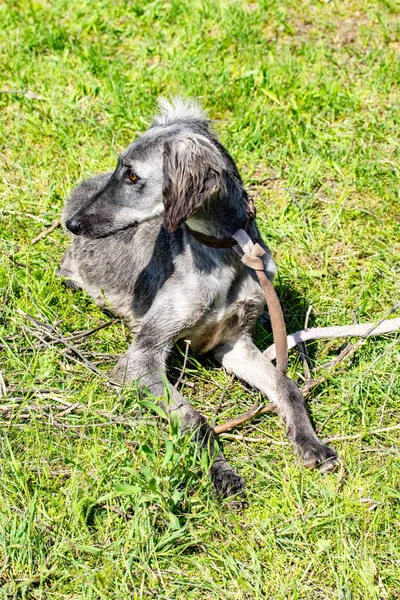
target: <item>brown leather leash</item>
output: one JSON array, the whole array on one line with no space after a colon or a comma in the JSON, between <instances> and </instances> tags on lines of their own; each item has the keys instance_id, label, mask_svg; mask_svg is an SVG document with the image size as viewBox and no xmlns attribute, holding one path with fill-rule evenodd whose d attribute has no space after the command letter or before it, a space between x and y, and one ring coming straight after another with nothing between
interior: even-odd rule
<instances>
[{"instance_id":1,"label":"brown leather leash","mask_svg":"<svg viewBox=\"0 0 400 600\"><path fill-rule=\"evenodd\" d=\"M215 248L233 248L241 257L242 262L249 268L255 271L265 297L271 321L272 328L276 351L276 355L277 367L282 373L286 374L288 363L288 352L286 328L282 310L277 294L271 282L268 278L266 274L262 257L266 253L258 243L254 243L245 231L251 222L255 217L256 211L252 201L248 196L248 215L244 228L236 231L231 238L220 239L200 233L187 227L191 235L200 243Z\"/></svg>"}]
</instances>

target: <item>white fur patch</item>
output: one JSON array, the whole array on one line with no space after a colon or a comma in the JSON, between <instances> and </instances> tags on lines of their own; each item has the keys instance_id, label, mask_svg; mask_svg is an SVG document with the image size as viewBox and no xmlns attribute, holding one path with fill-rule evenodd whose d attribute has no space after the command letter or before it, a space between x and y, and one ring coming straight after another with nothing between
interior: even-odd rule
<instances>
[{"instance_id":1,"label":"white fur patch","mask_svg":"<svg viewBox=\"0 0 400 600\"><path fill-rule=\"evenodd\" d=\"M207 222L194 216L192 216L186 220L186 224L190 227L190 229L194 230L206 235L211 235L212 231L211 227L207 224Z\"/></svg>"},{"instance_id":2,"label":"white fur patch","mask_svg":"<svg viewBox=\"0 0 400 600\"><path fill-rule=\"evenodd\" d=\"M153 220L163 215L164 211L164 206L162 201L160 201L141 210L129 207L124 207L115 212L113 221L115 226L119 227L123 227L130 224L137 224Z\"/></svg>"},{"instance_id":3,"label":"white fur patch","mask_svg":"<svg viewBox=\"0 0 400 600\"><path fill-rule=\"evenodd\" d=\"M180 97L174 97L170 101L164 98L160 98L158 101L160 112L153 120L153 124L158 125L165 125L177 120L207 120L207 117L199 103L197 101L190 99L184 99Z\"/></svg>"}]
</instances>

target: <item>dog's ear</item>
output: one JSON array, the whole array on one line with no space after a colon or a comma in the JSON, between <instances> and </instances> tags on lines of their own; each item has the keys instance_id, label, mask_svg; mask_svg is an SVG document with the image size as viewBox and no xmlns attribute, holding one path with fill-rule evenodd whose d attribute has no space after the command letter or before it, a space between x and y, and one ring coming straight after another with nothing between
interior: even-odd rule
<instances>
[{"instance_id":1,"label":"dog's ear","mask_svg":"<svg viewBox=\"0 0 400 600\"><path fill-rule=\"evenodd\" d=\"M204 205L213 197L218 194L222 183L223 161L218 149L206 136L192 133L180 136L170 142L165 142L163 162L163 181L164 223L170 231L174 231L197 210Z\"/></svg>"}]
</instances>

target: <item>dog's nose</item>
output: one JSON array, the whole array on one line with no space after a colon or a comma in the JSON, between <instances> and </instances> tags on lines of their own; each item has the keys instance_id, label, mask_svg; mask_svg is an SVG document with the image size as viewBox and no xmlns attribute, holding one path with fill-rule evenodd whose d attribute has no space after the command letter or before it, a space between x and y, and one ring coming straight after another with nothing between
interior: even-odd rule
<instances>
[{"instance_id":1,"label":"dog's nose","mask_svg":"<svg viewBox=\"0 0 400 600\"><path fill-rule=\"evenodd\" d=\"M71 217L65 222L66 228L74 234L78 236L81 230L81 224L77 218Z\"/></svg>"}]
</instances>

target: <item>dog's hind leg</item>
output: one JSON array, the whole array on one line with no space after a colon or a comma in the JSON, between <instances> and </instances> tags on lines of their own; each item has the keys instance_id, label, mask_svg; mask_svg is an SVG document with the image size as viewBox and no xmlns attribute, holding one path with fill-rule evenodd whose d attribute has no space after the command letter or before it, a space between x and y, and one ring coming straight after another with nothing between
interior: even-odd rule
<instances>
[{"instance_id":1,"label":"dog's hind leg","mask_svg":"<svg viewBox=\"0 0 400 600\"><path fill-rule=\"evenodd\" d=\"M58 271L58 276L62 277L64 282L66 286L70 287L75 290L83 290L83 283L78 273L76 262L73 255L72 246L71 246L66 253L63 258L60 267Z\"/></svg>"},{"instance_id":2,"label":"dog's hind leg","mask_svg":"<svg viewBox=\"0 0 400 600\"><path fill-rule=\"evenodd\" d=\"M154 345L154 339L150 342L139 335L123 357L118 361L116 366L110 374L111 379L128 384L135 381L141 386L145 386L154 397L160 399L162 406L171 413L176 413L179 417L183 430L190 430L194 432L194 440L203 448L208 449L210 457L214 457L210 470L212 480L218 494L222 497L228 497L243 493L244 485L242 478L238 476L226 460L222 452L218 451L215 434L212 428L208 425L204 416L192 407L190 403L170 384L166 377L165 362L169 349L164 346L162 350L155 350ZM165 396L169 396L169 402L165 401Z\"/></svg>"},{"instance_id":3,"label":"dog's hind leg","mask_svg":"<svg viewBox=\"0 0 400 600\"><path fill-rule=\"evenodd\" d=\"M297 385L290 379L277 370L258 349L248 335L243 335L234 342L223 344L215 349L214 356L227 370L261 391L277 409L286 425L287 434L305 467L317 467L323 472L332 470L337 465L338 461L336 452L320 441L312 425L306 409L304 399Z\"/></svg>"}]
</instances>

